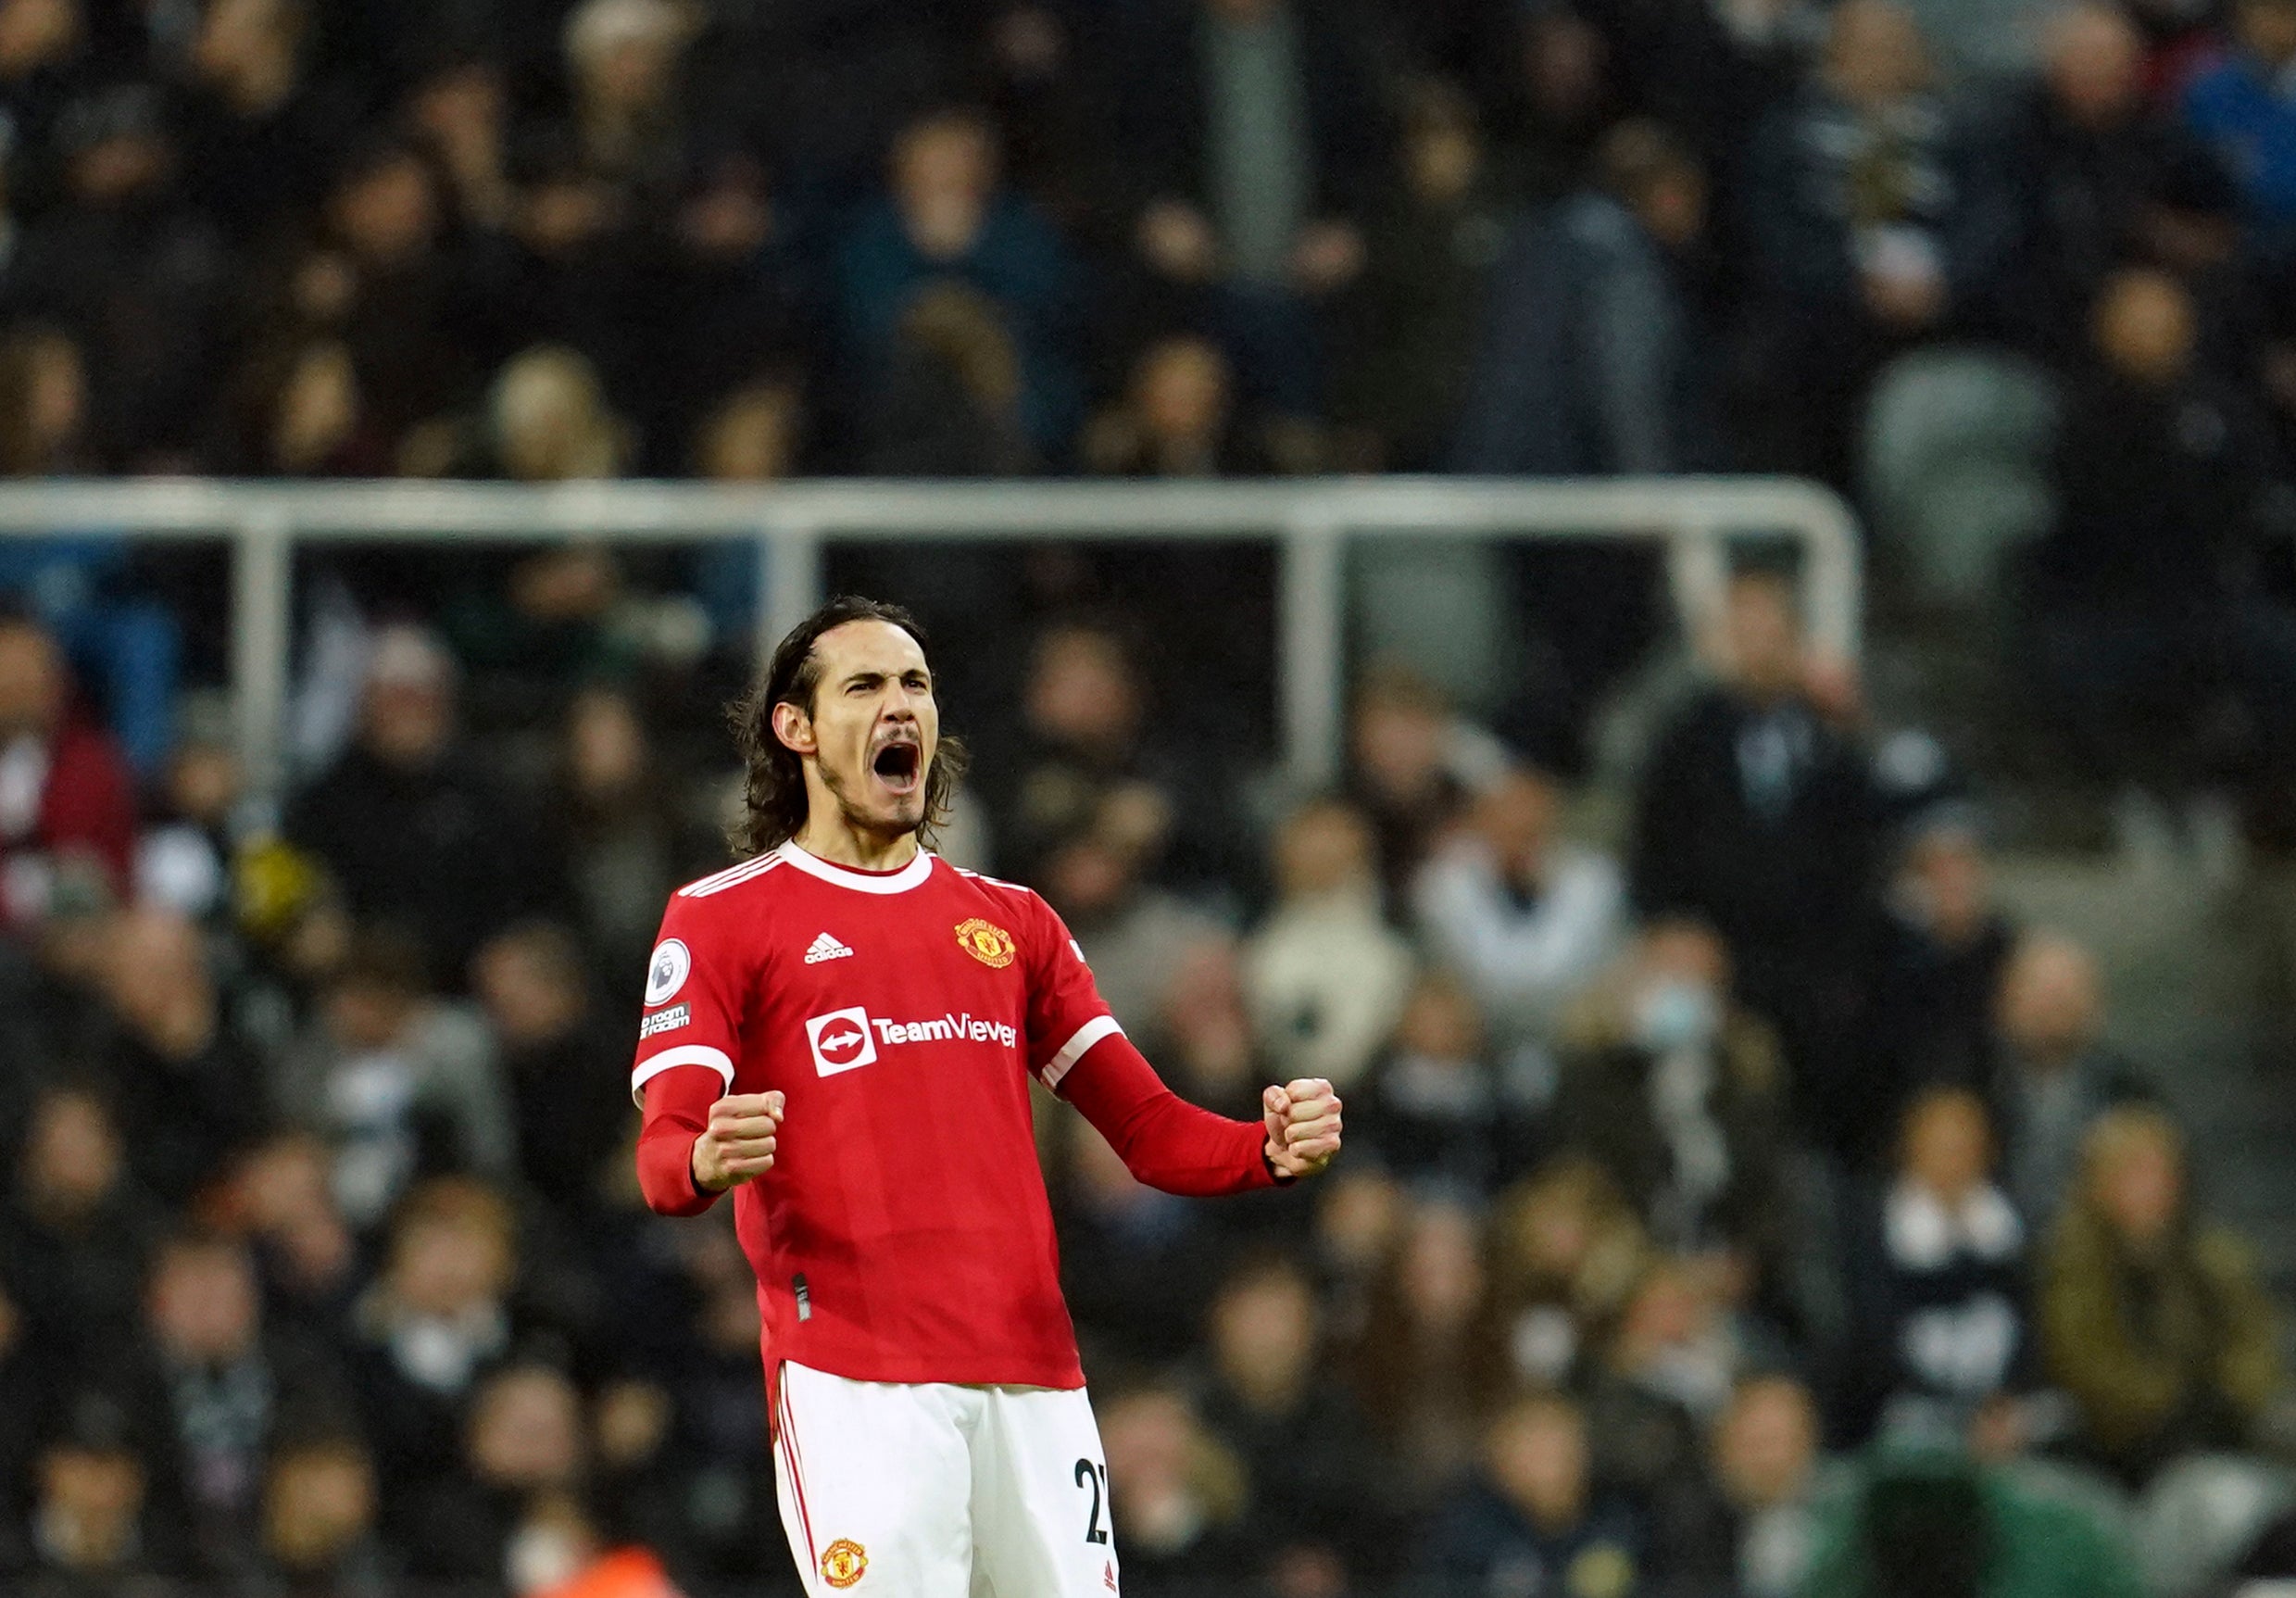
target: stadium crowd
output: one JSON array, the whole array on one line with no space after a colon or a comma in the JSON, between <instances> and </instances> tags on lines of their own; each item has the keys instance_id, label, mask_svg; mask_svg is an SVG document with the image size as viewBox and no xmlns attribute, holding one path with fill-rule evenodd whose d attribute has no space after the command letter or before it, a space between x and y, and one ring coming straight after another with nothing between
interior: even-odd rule
<instances>
[{"instance_id":1,"label":"stadium crowd","mask_svg":"<svg viewBox=\"0 0 2296 1598\"><path fill-rule=\"evenodd\" d=\"M2051 510L2020 568L2032 660L2099 775L2172 789L2196 769L2268 780L2295 757L2296 623L2269 552L2296 412L2296 0L2022 8L1940 0L0 0L0 472L286 476L1207 475L1350 469L1575 473L1799 470L1855 488L1908 570L1950 518L1922 497L1940 433L1979 427ZM1922 750L1867 727L1837 663L1809 657L1785 576L1740 573L1702 681L1653 729L1617 829L1575 825L1579 741L1496 736L1412 671L1374 663L1354 683L1345 782L1285 797L1251 781L1250 583L1198 555L1185 607L1078 549L990 572L968 554L880 556L872 581L968 622L946 661L951 719L982 755L946 849L1042 889L1073 927L1126 1030L1188 1097L1248 1116L1263 1081L1327 1076L1349 1098L1349 1151L1315 1189L1216 1206L1155 1194L1048 1101L1041 1149L1104 1437L1126 1589L1158 1594L2110 1595L2141 1591L2105 1502L2170 1502L2289 1437L2277 1316L2240 1241L2210 1223L2153 1080L2102 1043L2108 998L2087 951L1997 907L1972 796ZM77 529L0 551L0 1583L26 1594L501 1592L797 1592L774 1511L753 1283L728 1226L648 1216L629 1161L636 983L668 891L724 861L721 666L754 603L740 571L570 548L423 563L358 552L316 566L294 792L251 796L207 696L220 636L202 573ZM2296 1571L2288 1524L2257 1542L2254 1575ZM2241 704L2235 741L2196 706Z\"/></svg>"}]
</instances>

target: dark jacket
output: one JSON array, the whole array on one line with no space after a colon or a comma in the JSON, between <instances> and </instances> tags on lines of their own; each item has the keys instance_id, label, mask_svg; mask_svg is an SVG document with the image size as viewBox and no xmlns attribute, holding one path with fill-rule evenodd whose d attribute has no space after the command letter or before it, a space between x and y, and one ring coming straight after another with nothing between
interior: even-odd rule
<instances>
[{"instance_id":1,"label":"dark jacket","mask_svg":"<svg viewBox=\"0 0 2296 1598\"><path fill-rule=\"evenodd\" d=\"M1857 1353L1844 1405L1855 1431L1881 1422L1958 1430L1988 1398L2035 1387L2039 1364L2027 1315L2026 1228L2004 1194L1988 1185L1951 1214L1926 1190L1903 1183L1860 1195L1851 1217L1847 1261L1853 1326L1849 1344Z\"/></svg>"},{"instance_id":2,"label":"dark jacket","mask_svg":"<svg viewBox=\"0 0 2296 1598\"><path fill-rule=\"evenodd\" d=\"M2254 420L2240 401L2202 381L2164 389L2139 386L2110 374L2097 373L2073 392L2052 461L2058 519L2034 554L2035 600L2043 613L2086 610L2164 615L2217 602L2230 586L2233 566L2250 549L2257 529L2257 507L2266 481L2265 447Z\"/></svg>"},{"instance_id":3,"label":"dark jacket","mask_svg":"<svg viewBox=\"0 0 2296 1598\"><path fill-rule=\"evenodd\" d=\"M2281 1380L2277 1319L2246 1246L2222 1228L2198 1225L2182 1231L2153 1257L2139 1256L2092 1208L2076 1203L2060 1221L2042 1262L2038 1316L2050 1375L2076 1403L2086 1439L2104 1463L2135 1480L2182 1452L2241 1447L2251 1424Z\"/></svg>"},{"instance_id":4,"label":"dark jacket","mask_svg":"<svg viewBox=\"0 0 2296 1598\"><path fill-rule=\"evenodd\" d=\"M1474 473L1555 475L1650 474L1687 470L1708 454L1697 390L1700 367L1693 308L1676 278L1680 268L1627 208L1606 195L1582 193L1516 222L1494 269L1451 457L1453 469Z\"/></svg>"},{"instance_id":5,"label":"dark jacket","mask_svg":"<svg viewBox=\"0 0 2296 1598\"><path fill-rule=\"evenodd\" d=\"M1869 768L1854 743L1798 699L1764 709L1718 686L1691 700L1662 732L1645 772L1629 862L1630 890L1643 916L1690 915L1711 924L1732 950L1740 998L1778 1026L1793 1073L1795 1107L1829 1140L1853 1141L1864 1114L1853 1048L1874 925L1882 837Z\"/></svg>"},{"instance_id":6,"label":"dark jacket","mask_svg":"<svg viewBox=\"0 0 2296 1598\"><path fill-rule=\"evenodd\" d=\"M1173 199L1208 205L1207 93L1198 39L1200 0L1141 0L1123 48L1112 64L1118 73L1111 154L1122 161L1110 178L1135 210L1156 200ZM1360 218L1369 212L1386 127L1361 43L1345 23L1340 7L1327 0L1291 0L1298 15L1309 135L1314 152L1311 215Z\"/></svg>"},{"instance_id":7,"label":"dark jacket","mask_svg":"<svg viewBox=\"0 0 2296 1598\"><path fill-rule=\"evenodd\" d=\"M394 768L355 747L331 772L290 807L285 830L290 841L321 858L334 876L358 920L395 924L420 939L441 980L459 985L470 955L495 930L549 905L559 885L538 879L533 868L539 854L530 819L452 757L423 772Z\"/></svg>"},{"instance_id":8,"label":"dark jacket","mask_svg":"<svg viewBox=\"0 0 2296 1598\"><path fill-rule=\"evenodd\" d=\"M1814 84L1769 117L1756 134L1750 159L1747 226L1761 279L1770 293L1806 319L1805 334L1840 324L1864 325L1859 258L1862 239L1882 227L1926 238L1945 278L1948 323L1964 327L1998 321L2019 230L2014 195L1991 144L1944 104L1917 96L1872 120Z\"/></svg>"},{"instance_id":9,"label":"dark jacket","mask_svg":"<svg viewBox=\"0 0 2296 1598\"><path fill-rule=\"evenodd\" d=\"M1632 1598L1644 1589L1642 1529L1634 1511L1620 1499L1594 1501L1575 1526L1558 1531L1543 1530L1489 1486L1477 1482L1458 1492L1440 1512L1420 1565L1425 1574L1449 1579L1454 1592L1601 1592L1616 1598Z\"/></svg>"}]
</instances>

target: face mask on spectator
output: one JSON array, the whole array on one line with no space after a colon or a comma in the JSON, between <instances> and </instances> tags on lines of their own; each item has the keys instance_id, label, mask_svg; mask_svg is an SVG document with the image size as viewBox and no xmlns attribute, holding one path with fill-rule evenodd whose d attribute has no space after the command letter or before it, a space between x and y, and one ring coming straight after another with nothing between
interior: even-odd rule
<instances>
[{"instance_id":1,"label":"face mask on spectator","mask_svg":"<svg viewBox=\"0 0 2296 1598\"><path fill-rule=\"evenodd\" d=\"M1653 1053L1666 1053L1684 1049L1700 1047L1711 1041L1720 1026L1720 1006L1710 988L1684 978L1665 978L1644 989L1635 1000L1632 1011L1633 1035L1637 1045Z\"/></svg>"}]
</instances>

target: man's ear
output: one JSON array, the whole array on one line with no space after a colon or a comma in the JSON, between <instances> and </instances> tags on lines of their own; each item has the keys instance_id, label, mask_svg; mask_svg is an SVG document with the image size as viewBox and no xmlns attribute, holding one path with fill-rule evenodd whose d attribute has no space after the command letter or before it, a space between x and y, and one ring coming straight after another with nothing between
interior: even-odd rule
<instances>
[{"instance_id":1,"label":"man's ear","mask_svg":"<svg viewBox=\"0 0 2296 1598\"><path fill-rule=\"evenodd\" d=\"M785 700L773 705L772 726L775 736L784 746L801 756L811 756L819 752L810 717L802 707Z\"/></svg>"}]
</instances>

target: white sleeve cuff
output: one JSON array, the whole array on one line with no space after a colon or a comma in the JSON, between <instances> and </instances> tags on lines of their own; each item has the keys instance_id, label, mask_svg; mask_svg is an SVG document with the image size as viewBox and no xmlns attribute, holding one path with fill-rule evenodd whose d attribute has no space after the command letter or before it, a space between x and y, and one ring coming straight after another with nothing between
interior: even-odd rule
<instances>
[{"instance_id":1,"label":"white sleeve cuff","mask_svg":"<svg viewBox=\"0 0 2296 1598\"><path fill-rule=\"evenodd\" d=\"M729 1091L734 1076L734 1067L725 1051L705 1045L683 1045L651 1056L634 1069L632 1080L632 1097L640 1108L644 1108L644 1087L650 1079L667 1070L683 1065L703 1065L718 1071Z\"/></svg>"},{"instance_id":2,"label":"white sleeve cuff","mask_svg":"<svg viewBox=\"0 0 2296 1598\"><path fill-rule=\"evenodd\" d=\"M1095 1044L1110 1036L1123 1035L1123 1028L1113 1016L1105 1014L1089 1021L1078 1029L1043 1068L1040 1077L1048 1088L1054 1088L1067 1073Z\"/></svg>"}]
</instances>

